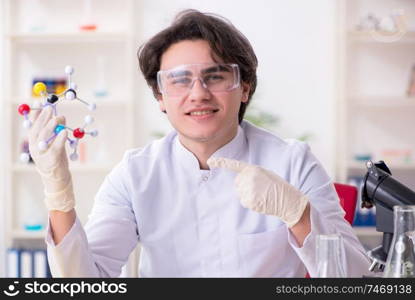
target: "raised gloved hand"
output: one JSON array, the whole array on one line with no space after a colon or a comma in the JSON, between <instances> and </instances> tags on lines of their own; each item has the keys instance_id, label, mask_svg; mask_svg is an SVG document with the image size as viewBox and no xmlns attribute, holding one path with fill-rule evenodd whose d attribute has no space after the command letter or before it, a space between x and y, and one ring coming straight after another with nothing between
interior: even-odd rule
<instances>
[{"instance_id":1,"label":"raised gloved hand","mask_svg":"<svg viewBox=\"0 0 415 300\"><path fill-rule=\"evenodd\" d=\"M240 198L242 206L264 214L276 216L286 223L289 228L295 225L300 219L308 203L308 197L300 192L300 191L276 174L261 167L255 165L251 165L240 161L224 158L210 157L207 162L210 168L225 168L237 172L238 174L235 179L236 190Z\"/></svg>"},{"instance_id":2,"label":"raised gloved hand","mask_svg":"<svg viewBox=\"0 0 415 300\"><path fill-rule=\"evenodd\" d=\"M55 127L59 124L65 124L65 117L53 117L51 107L47 107L40 112L38 111L34 114L33 125L29 132L29 151L36 165L37 170L41 177L44 185L45 203L49 210L56 210L66 212L70 211L74 207L75 203L71 175L69 169L65 146L65 142L67 138L67 131L63 130L52 140L48 144L46 149L44 149L44 142L48 140L54 133Z\"/></svg>"}]
</instances>

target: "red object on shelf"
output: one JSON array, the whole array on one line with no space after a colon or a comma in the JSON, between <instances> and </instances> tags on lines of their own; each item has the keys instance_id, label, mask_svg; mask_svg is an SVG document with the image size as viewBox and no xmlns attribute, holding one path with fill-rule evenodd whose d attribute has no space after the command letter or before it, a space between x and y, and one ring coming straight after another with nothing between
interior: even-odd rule
<instances>
[{"instance_id":1,"label":"red object on shelf","mask_svg":"<svg viewBox=\"0 0 415 300\"><path fill-rule=\"evenodd\" d=\"M355 186L337 183L334 184L337 193L339 197L341 206L345 210L346 214L345 213L345 218L352 226L354 218L357 200L358 191L356 187Z\"/></svg>"},{"instance_id":2,"label":"red object on shelf","mask_svg":"<svg viewBox=\"0 0 415 300\"><path fill-rule=\"evenodd\" d=\"M97 25L93 24L82 24L84 25L80 25L80 29L84 31L93 31L97 29Z\"/></svg>"},{"instance_id":3,"label":"red object on shelf","mask_svg":"<svg viewBox=\"0 0 415 300\"><path fill-rule=\"evenodd\" d=\"M31 110L29 105L25 104L21 104L20 106L19 104L18 111L21 115L23 115L28 114L30 111Z\"/></svg>"},{"instance_id":4,"label":"red object on shelf","mask_svg":"<svg viewBox=\"0 0 415 300\"><path fill-rule=\"evenodd\" d=\"M85 131L80 128L76 128L73 132L73 136L78 139L80 139L84 137L85 133Z\"/></svg>"}]
</instances>

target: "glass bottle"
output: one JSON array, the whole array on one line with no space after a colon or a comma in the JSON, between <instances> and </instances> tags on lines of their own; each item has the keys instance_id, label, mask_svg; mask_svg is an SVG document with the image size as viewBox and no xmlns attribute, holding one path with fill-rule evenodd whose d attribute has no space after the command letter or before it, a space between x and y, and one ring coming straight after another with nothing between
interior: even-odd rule
<instances>
[{"instance_id":1,"label":"glass bottle","mask_svg":"<svg viewBox=\"0 0 415 300\"><path fill-rule=\"evenodd\" d=\"M415 232L415 206L394 206L394 235L388 255L383 277L415 277L415 261L414 244L413 240Z\"/></svg>"},{"instance_id":2,"label":"glass bottle","mask_svg":"<svg viewBox=\"0 0 415 300\"><path fill-rule=\"evenodd\" d=\"M333 278L342 277L346 277L345 266L345 261L343 240L341 234L330 234L326 235L317 235L317 250L316 254L317 264L317 277L321 278L325 278L329 277Z\"/></svg>"}]
</instances>

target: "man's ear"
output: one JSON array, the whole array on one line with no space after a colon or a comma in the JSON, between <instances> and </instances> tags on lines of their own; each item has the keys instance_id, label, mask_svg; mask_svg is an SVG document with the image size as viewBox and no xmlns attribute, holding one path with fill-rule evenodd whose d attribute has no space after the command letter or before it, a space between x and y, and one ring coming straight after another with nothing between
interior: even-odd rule
<instances>
[{"instance_id":1,"label":"man's ear","mask_svg":"<svg viewBox=\"0 0 415 300\"><path fill-rule=\"evenodd\" d=\"M157 98L157 100L159 104L160 110L164 113L166 113L166 110L162 96L163 95L158 95Z\"/></svg>"},{"instance_id":2,"label":"man's ear","mask_svg":"<svg viewBox=\"0 0 415 300\"><path fill-rule=\"evenodd\" d=\"M241 87L242 85L242 99L241 101L245 103L248 102L250 90L250 85L248 83L242 82Z\"/></svg>"}]
</instances>

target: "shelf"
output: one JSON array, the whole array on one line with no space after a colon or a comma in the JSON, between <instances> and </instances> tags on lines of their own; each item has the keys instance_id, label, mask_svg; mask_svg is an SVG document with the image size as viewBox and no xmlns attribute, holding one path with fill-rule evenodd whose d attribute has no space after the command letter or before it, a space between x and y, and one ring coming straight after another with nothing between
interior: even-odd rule
<instances>
[{"instance_id":1,"label":"shelf","mask_svg":"<svg viewBox=\"0 0 415 300\"><path fill-rule=\"evenodd\" d=\"M33 231L17 230L13 230L12 234L12 238L15 239L44 239L46 235L46 231L45 230Z\"/></svg>"},{"instance_id":2,"label":"shelf","mask_svg":"<svg viewBox=\"0 0 415 300\"><path fill-rule=\"evenodd\" d=\"M388 168L393 172L393 170L414 170L415 172L415 163L406 163L408 164L400 163L390 163L392 164L387 164ZM356 162L352 161L347 164L347 168L350 169L366 171L367 170L366 166L366 162Z\"/></svg>"},{"instance_id":3,"label":"shelf","mask_svg":"<svg viewBox=\"0 0 415 300\"><path fill-rule=\"evenodd\" d=\"M101 164L97 164L71 165L71 162L69 167L71 172L84 173L105 172L110 172L114 166L113 165ZM33 173L37 172L34 165L32 164L27 165L23 164L19 164L17 163L12 166L12 171L16 173Z\"/></svg>"},{"instance_id":4,"label":"shelf","mask_svg":"<svg viewBox=\"0 0 415 300\"><path fill-rule=\"evenodd\" d=\"M94 103L97 105L97 109L98 111L100 107L105 108L110 108L127 107L127 108L131 106L131 101L129 100L125 100L113 98L109 97L110 98L94 98L84 99L89 103ZM28 104L32 104L35 101L39 101L42 99L40 98L33 98L27 97L29 98L19 97L14 97L14 99L22 99L20 100L11 101L11 105L16 106L16 107L24 103ZM63 106L64 107L68 107L74 104L72 103L74 102L69 102L65 100L60 104L58 104Z\"/></svg>"},{"instance_id":5,"label":"shelf","mask_svg":"<svg viewBox=\"0 0 415 300\"><path fill-rule=\"evenodd\" d=\"M351 98L353 107L354 105L356 108L369 109L415 109L415 97L395 96L357 96Z\"/></svg>"},{"instance_id":6,"label":"shelf","mask_svg":"<svg viewBox=\"0 0 415 300\"><path fill-rule=\"evenodd\" d=\"M7 34L6 38L10 39L13 41L23 43L63 43L94 42L100 42L104 43L109 42L124 42L130 38L129 34L124 32L64 32L58 33L27 33Z\"/></svg>"},{"instance_id":7,"label":"shelf","mask_svg":"<svg viewBox=\"0 0 415 300\"><path fill-rule=\"evenodd\" d=\"M415 43L415 31L409 31L403 34L391 35L389 37L387 33L383 35L381 33L379 38L377 37L377 33L372 32L368 31L364 31L352 30L347 33L349 40L353 42L375 43L380 44L394 44L411 43Z\"/></svg>"},{"instance_id":8,"label":"shelf","mask_svg":"<svg viewBox=\"0 0 415 300\"><path fill-rule=\"evenodd\" d=\"M375 237L378 236L382 236L382 233L377 231L375 226L353 226L353 230L354 229L356 234L361 237L366 236L364 237L371 236Z\"/></svg>"}]
</instances>

